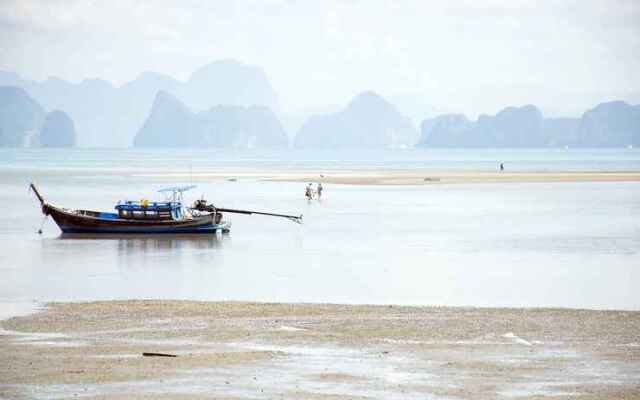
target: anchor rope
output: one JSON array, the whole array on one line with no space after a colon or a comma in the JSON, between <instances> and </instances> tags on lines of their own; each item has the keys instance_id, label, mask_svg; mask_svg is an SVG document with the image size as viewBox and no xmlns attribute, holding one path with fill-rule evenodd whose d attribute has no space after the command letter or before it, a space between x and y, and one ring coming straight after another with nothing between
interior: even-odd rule
<instances>
[{"instance_id":1,"label":"anchor rope","mask_svg":"<svg viewBox=\"0 0 640 400\"><path fill-rule=\"evenodd\" d=\"M40 229L38 231L39 234L42 234L43 229L44 225L48 218L48 214L47 216L46 214L42 220L40 227Z\"/></svg>"}]
</instances>

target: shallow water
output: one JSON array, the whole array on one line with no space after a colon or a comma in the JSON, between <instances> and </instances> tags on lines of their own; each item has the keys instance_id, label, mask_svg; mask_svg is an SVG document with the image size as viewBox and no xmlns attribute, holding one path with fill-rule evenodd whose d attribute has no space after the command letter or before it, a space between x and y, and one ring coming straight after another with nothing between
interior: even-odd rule
<instances>
[{"instance_id":1,"label":"shallow water","mask_svg":"<svg viewBox=\"0 0 640 400\"><path fill-rule=\"evenodd\" d=\"M633 182L470 184L410 186L356 186L327 184L322 202L303 200L304 184L254 181L240 178L237 182L195 181L200 186L188 196L189 202L203 194L220 206L303 214L305 223L299 226L286 220L255 216L227 215L234 225L229 235L209 237L149 237L107 238L63 237L51 219L45 223L43 236L36 233L43 219L36 199L26 188L33 179L50 202L68 207L110 210L118 200L150 198L160 186L174 183L168 173L192 169L196 178L199 173L229 171L318 170L352 168L494 169L496 159L507 160L507 167L516 170L640 170L640 153L636 150L511 150L458 150L429 152L323 153L314 158L305 153L275 153L181 151L99 150L1 150L0 155L0 299L49 301L137 298L452 305L640 309L640 273L640 184ZM151 181L141 175L150 172L164 174Z\"/></svg>"}]
</instances>

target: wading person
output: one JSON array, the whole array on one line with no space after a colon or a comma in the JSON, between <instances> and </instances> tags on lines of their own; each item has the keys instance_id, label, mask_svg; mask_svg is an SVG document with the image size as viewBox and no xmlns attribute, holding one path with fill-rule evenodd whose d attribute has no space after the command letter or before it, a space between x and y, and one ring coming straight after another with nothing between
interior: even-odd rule
<instances>
[{"instance_id":1,"label":"wading person","mask_svg":"<svg viewBox=\"0 0 640 400\"><path fill-rule=\"evenodd\" d=\"M318 183L317 186L317 195L318 199L320 199L322 194L323 188L323 187L321 183Z\"/></svg>"},{"instance_id":2,"label":"wading person","mask_svg":"<svg viewBox=\"0 0 640 400\"><path fill-rule=\"evenodd\" d=\"M309 183L306 188L305 191L305 195L308 200L312 200L313 198L313 192L312 185L313 184Z\"/></svg>"}]
</instances>

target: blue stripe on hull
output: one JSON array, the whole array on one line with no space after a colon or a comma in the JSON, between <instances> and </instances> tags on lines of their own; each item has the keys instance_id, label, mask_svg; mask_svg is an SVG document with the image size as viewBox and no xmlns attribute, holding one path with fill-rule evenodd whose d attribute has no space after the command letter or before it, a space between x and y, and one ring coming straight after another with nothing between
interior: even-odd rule
<instances>
[{"instance_id":1,"label":"blue stripe on hull","mask_svg":"<svg viewBox=\"0 0 640 400\"><path fill-rule=\"evenodd\" d=\"M94 227L60 226L60 229L65 233L94 233L117 234L127 233L138 234L165 234L206 233L215 233L219 230L221 231L230 229L227 224L218 224L216 225L209 225L197 227L188 227L180 228L176 227L172 228L130 228L126 227L120 228L114 227L104 228Z\"/></svg>"}]
</instances>

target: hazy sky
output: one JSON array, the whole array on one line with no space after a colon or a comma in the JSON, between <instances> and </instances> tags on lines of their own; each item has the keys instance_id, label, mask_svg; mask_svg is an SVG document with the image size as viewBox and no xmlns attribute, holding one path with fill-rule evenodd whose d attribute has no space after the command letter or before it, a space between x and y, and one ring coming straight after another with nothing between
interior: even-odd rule
<instances>
[{"instance_id":1,"label":"hazy sky","mask_svg":"<svg viewBox=\"0 0 640 400\"><path fill-rule=\"evenodd\" d=\"M535 103L548 115L573 115L602 100L623 99L640 103L640 1L526 1L332 1L261 0L243 1L158 0L154 1L0 0L0 69L19 72L23 77L40 80L52 75L74 81L98 76L119 85L149 69L185 80L194 69L213 60L230 58L263 67L277 92L284 109L292 111L344 103L359 91L372 89L399 102L401 107L435 107L439 110L468 112L472 116L479 112L493 113L505 105Z\"/></svg>"}]
</instances>

